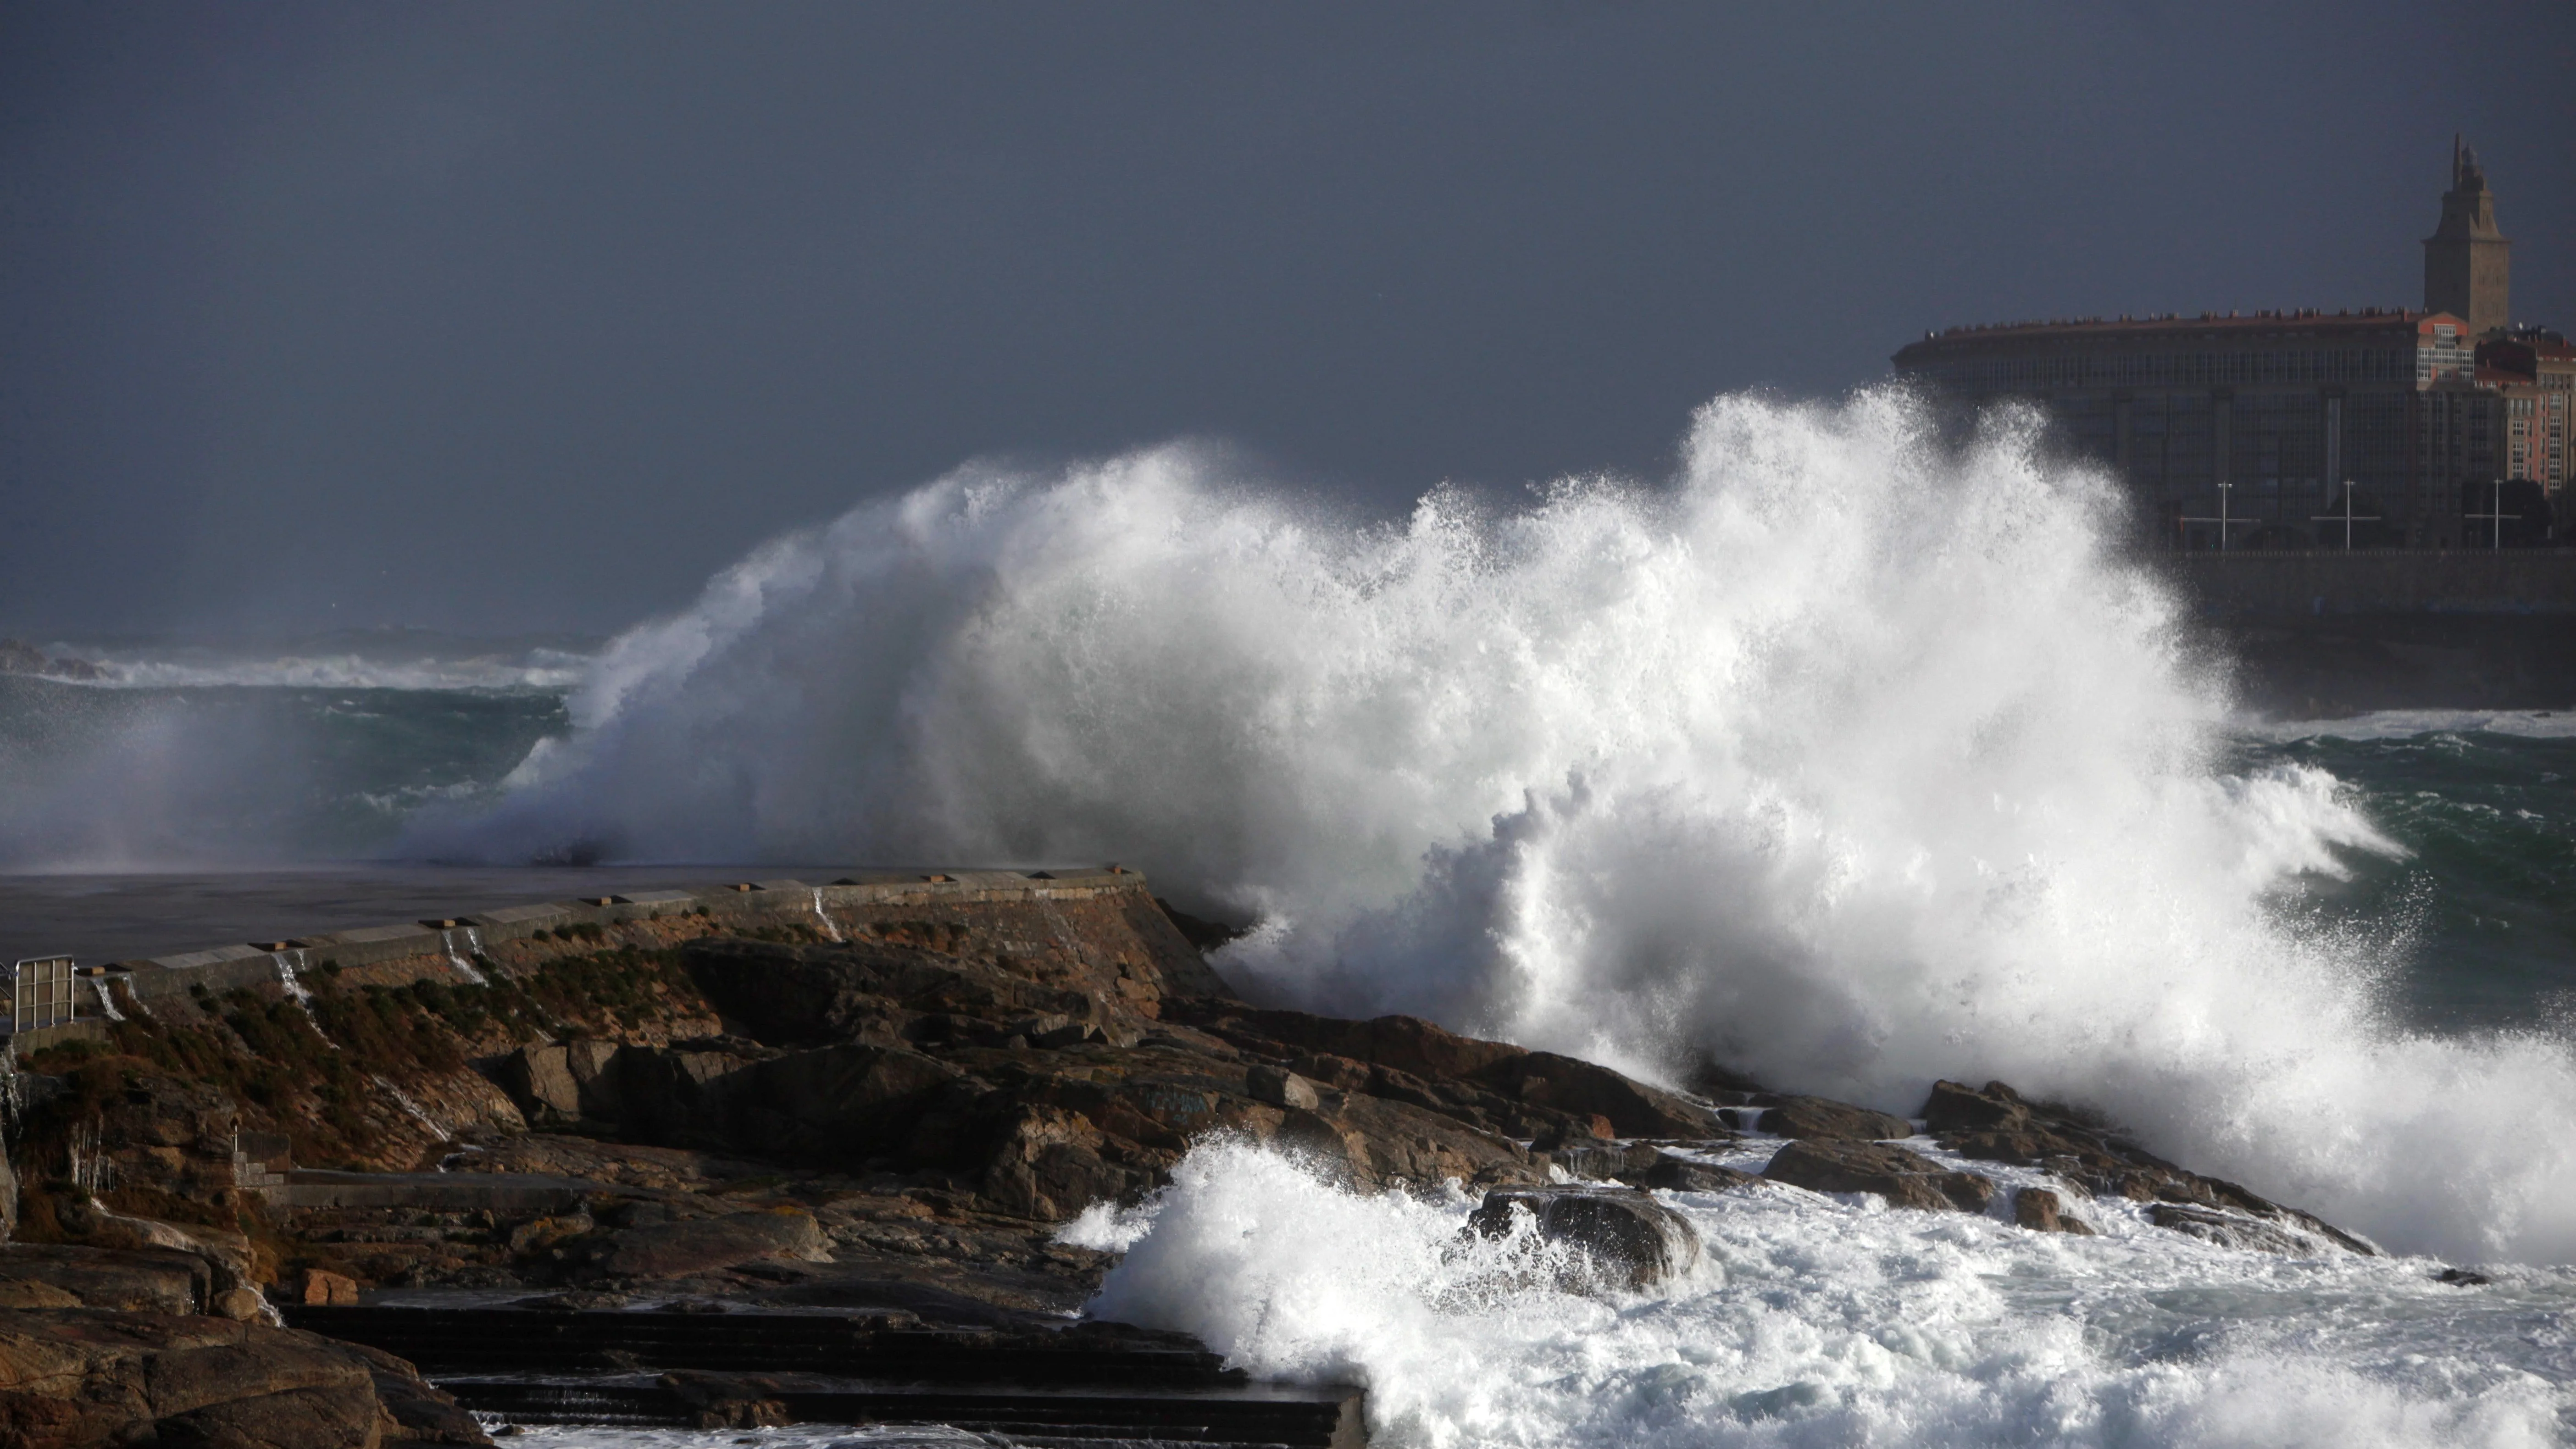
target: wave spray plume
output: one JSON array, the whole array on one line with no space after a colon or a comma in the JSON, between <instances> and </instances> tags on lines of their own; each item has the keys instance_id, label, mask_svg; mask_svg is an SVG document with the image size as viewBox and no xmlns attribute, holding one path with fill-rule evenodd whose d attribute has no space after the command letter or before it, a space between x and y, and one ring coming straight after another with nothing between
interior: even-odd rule
<instances>
[{"instance_id":1,"label":"wave spray plume","mask_svg":"<svg viewBox=\"0 0 2576 1449\"><path fill-rule=\"evenodd\" d=\"M2330 774L2300 767L2233 776L2222 768L2224 686L2191 667L2174 598L2117 554L2115 492L2098 476L2043 464L2027 429L2002 425L1964 453L1937 447L1916 405L1874 393L1833 408L1724 398L1703 409L1668 486L1566 481L1516 510L1434 492L1400 526L1352 527L1227 479L1189 448L1159 449L1043 477L972 470L769 544L712 582L695 608L617 640L573 698L574 733L530 756L498 811L423 830L417 848L518 858L573 849L648 858L1134 862L1167 888L1261 918L1219 964L1255 990L1348 1014L1398 1010L1667 1077L1703 1052L1778 1084L1911 1111L1935 1075L1987 1077L2113 1111L2163 1150L2411 1249L2550 1262L2576 1258L2576 1162L2522 1125L2576 1112L2576 1069L2541 1036L2415 1039L2382 1024L2373 1001L2405 942L2303 928L2283 887L2356 851L2395 853Z\"/></svg>"}]
</instances>

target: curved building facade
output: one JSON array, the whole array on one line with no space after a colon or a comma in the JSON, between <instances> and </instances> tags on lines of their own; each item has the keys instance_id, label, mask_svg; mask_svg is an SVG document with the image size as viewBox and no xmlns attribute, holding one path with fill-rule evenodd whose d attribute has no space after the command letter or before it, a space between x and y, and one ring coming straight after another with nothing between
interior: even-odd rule
<instances>
[{"instance_id":1,"label":"curved building facade","mask_svg":"<svg viewBox=\"0 0 2576 1449\"><path fill-rule=\"evenodd\" d=\"M2567 434L2576 356L2556 333L2505 327L2504 239L2495 234L2492 201L2473 154L2458 149L2441 230L2426 242L2427 292L2455 299L2470 315L2437 307L2075 320L1965 327L1931 334L1894 354L1896 370L1963 415L2016 398L2041 406L2063 446L2112 470L2130 486L2153 541L2172 548L2449 547L2554 542L2570 465Z\"/></svg>"}]
</instances>

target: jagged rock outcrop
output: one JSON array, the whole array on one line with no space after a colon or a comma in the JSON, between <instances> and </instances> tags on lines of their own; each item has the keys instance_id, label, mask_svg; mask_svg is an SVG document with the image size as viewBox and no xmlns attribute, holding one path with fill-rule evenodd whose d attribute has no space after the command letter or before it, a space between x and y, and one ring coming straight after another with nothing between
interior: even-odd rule
<instances>
[{"instance_id":1,"label":"jagged rock outcrop","mask_svg":"<svg viewBox=\"0 0 2576 1449\"><path fill-rule=\"evenodd\" d=\"M85 1308L184 1315L205 1311L216 1292L210 1266L198 1255L170 1250L118 1250L75 1244L16 1244L0 1250L0 1309Z\"/></svg>"},{"instance_id":2,"label":"jagged rock outcrop","mask_svg":"<svg viewBox=\"0 0 2576 1449\"><path fill-rule=\"evenodd\" d=\"M25 1449L71 1449L144 1443L285 1449L361 1449L384 1444L490 1444L478 1426L398 1359L308 1333L198 1316L88 1308L0 1310L0 1441Z\"/></svg>"},{"instance_id":3,"label":"jagged rock outcrop","mask_svg":"<svg viewBox=\"0 0 2576 1449\"><path fill-rule=\"evenodd\" d=\"M1793 1140L1777 1152L1763 1171L1764 1178L1821 1192L1867 1192L1882 1195L1893 1207L1982 1212L1998 1191L1993 1180L1978 1174L1945 1169L1916 1153L1886 1143L1830 1138Z\"/></svg>"},{"instance_id":4,"label":"jagged rock outcrop","mask_svg":"<svg viewBox=\"0 0 2576 1449\"><path fill-rule=\"evenodd\" d=\"M2150 1222L2221 1242L2231 1233L2253 1247L2255 1237L2225 1226L2230 1214L2286 1225L2292 1231L2361 1255L2376 1255L2376 1247L2305 1212L2280 1206L2233 1182L2190 1172L2156 1156L2101 1123L2067 1109L2028 1101L2003 1082L1990 1082L1981 1090L1947 1080L1934 1083L1922 1112L1928 1128L1942 1147L1967 1158L2045 1168L2059 1179L2094 1196L2201 1209L2199 1214L2150 1210Z\"/></svg>"},{"instance_id":5,"label":"jagged rock outcrop","mask_svg":"<svg viewBox=\"0 0 2576 1449\"><path fill-rule=\"evenodd\" d=\"M2004 1088L1936 1084L1922 1114L1944 1150L2051 1173L1999 1211L1991 1178L1925 1157L1905 1118L1711 1073L1708 1098L1666 1090L1576 1058L1463 1036L1406 1015L1349 1021L1236 1000L1141 889L1067 901L897 902L762 931L770 940L712 935L699 915L555 929L508 943L485 988L308 973L309 1003L241 988L128 1013L101 1047L56 1056L36 1120L45 1161L61 1161L71 1122L94 1134L118 1184L95 1203L48 1180L35 1189L37 1235L187 1254L189 1311L259 1315L258 1285L292 1311L333 1312L383 1286L607 1292L689 1311L729 1301L909 1313L950 1324L1070 1313L1088 1298L1108 1258L1052 1240L1054 1227L1096 1201L1132 1202L1159 1186L1194 1141L1225 1132L1288 1149L1351 1186L1498 1189L1588 1235L1659 1223L1649 1192L1869 1191L1907 1208L1986 1212L2033 1230L2078 1234L2107 1221L2085 1193L2155 1204L2148 1221L2233 1246L2275 1251L2368 1246L2223 1181L2183 1172L2101 1123ZM0 1263L0 1304L35 1309L171 1306L178 1289L84 1290ZM291 1165L399 1170L436 1204L312 1171L278 1185ZM1782 1136L1760 1177L1712 1161ZM1689 1255L1667 1241L1658 1273Z\"/></svg>"},{"instance_id":6,"label":"jagged rock outcrop","mask_svg":"<svg viewBox=\"0 0 2576 1449\"><path fill-rule=\"evenodd\" d=\"M1892 1115L1818 1097L1790 1096L1762 1112L1756 1123L1758 1130L1790 1138L1873 1141L1911 1137L1912 1123Z\"/></svg>"}]
</instances>

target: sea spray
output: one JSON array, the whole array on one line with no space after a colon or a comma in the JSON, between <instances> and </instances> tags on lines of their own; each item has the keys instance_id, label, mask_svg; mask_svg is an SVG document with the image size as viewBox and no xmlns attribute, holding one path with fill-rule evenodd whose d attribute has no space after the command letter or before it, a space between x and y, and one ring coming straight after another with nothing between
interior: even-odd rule
<instances>
[{"instance_id":1,"label":"sea spray","mask_svg":"<svg viewBox=\"0 0 2576 1449\"><path fill-rule=\"evenodd\" d=\"M1089 1312L1193 1333L1257 1376L1360 1383L1368 1389L1373 1442L1386 1445L1829 1446L1864 1444L2147 1446L2537 1445L2555 1442L2570 1349L2552 1324L2576 1299L2566 1274L2528 1273L2482 1301L2434 1281L2423 1262L2335 1255L2299 1260L2212 1247L2147 1224L2141 1204L2090 1204L2104 1232L2094 1239L2028 1232L1993 1217L1889 1209L1868 1194L1840 1198L1765 1184L1721 1194L1662 1195L1696 1224L1710 1252L1700 1271L1649 1296L1564 1294L1547 1273L1514 1272L1513 1247L1464 1231L1472 1195L1358 1194L1319 1179L1294 1160L1238 1139L1200 1144L1175 1169L1171 1186L1136 1210L1091 1212L1065 1230L1068 1242L1123 1253Z\"/></svg>"},{"instance_id":2,"label":"sea spray","mask_svg":"<svg viewBox=\"0 0 2576 1449\"><path fill-rule=\"evenodd\" d=\"M2225 769L2223 684L2192 666L2174 598L2119 554L2115 493L2092 473L2048 464L2013 426L1951 450L1903 396L1874 393L1833 409L1724 398L1703 411L1668 485L1565 481L1516 509L1436 491L1399 524L1360 527L1298 507L1172 447L1039 476L974 469L764 546L712 582L697 607L616 640L569 702L572 733L532 753L496 810L419 829L413 850L503 858L1131 860L1169 891L1262 918L1219 964L1266 994L1348 1014L1400 1010L1669 1078L1705 1054L1775 1082L1910 1112L1934 1076L1993 1077L2115 1114L2163 1151L2407 1248L2539 1262L2576 1259L2576 1155L2526 1125L2576 1113L2576 1069L2557 1040L2524 1034L2427 1041L2387 1026L2379 1004L2406 925L2314 926L2283 892L2399 851L2322 768Z\"/></svg>"}]
</instances>

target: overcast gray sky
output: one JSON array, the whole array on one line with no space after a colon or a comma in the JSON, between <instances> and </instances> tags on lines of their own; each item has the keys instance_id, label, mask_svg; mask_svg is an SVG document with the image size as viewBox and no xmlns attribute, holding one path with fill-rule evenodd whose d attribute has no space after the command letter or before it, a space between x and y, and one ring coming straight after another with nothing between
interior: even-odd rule
<instances>
[{"instance_id":1,"label":"overcast gray sky","mask_svg":"<svg viewBox=\"0 0 2576 1449\"><path fill-rule=\"evenodd\" d=\"M1373 4L120 4L0 5L0 634L209 633L406 624L459 631L607 630L679 603L752 541L985 454L1085 455L1184 435L1225 439L1291 484L1388 508L1441 480L1507 487L1576 470L1659 471L1697 403L1730 388L1826 396L1885 375L1887 354L1927 328L1962 321L2171 309L2414 304L2455 128L2480 148L2499 196L2519 318L2576 326L2576 5L1927 5Z\"/></svg>"}]
</instances>

